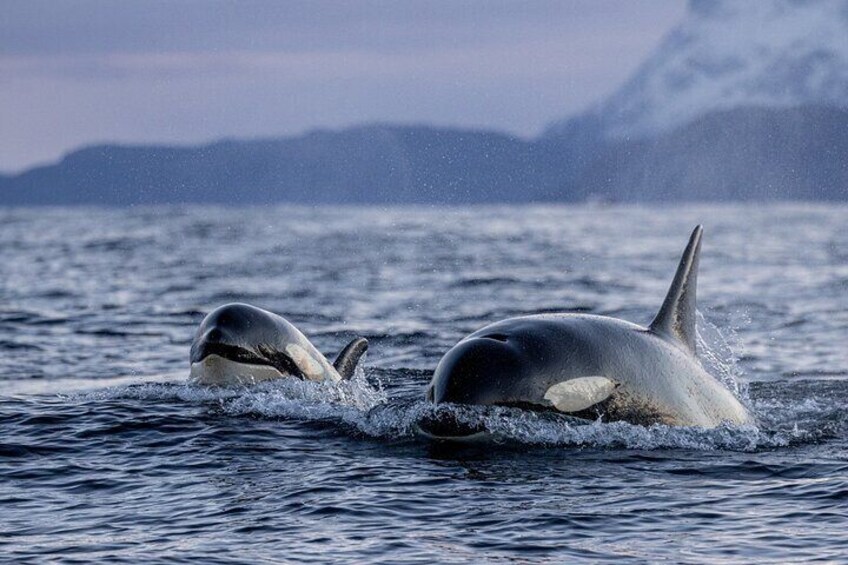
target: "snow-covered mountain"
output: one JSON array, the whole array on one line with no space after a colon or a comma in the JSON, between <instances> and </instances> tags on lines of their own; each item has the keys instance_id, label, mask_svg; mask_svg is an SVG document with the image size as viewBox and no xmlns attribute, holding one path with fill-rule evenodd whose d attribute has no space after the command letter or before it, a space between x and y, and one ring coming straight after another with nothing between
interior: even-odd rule
<instances>
[{"instance_id":1,"label":"snow-covered mountain","mask_svg":"<svg viewBox=\"0 0 848 565\"><path fill-rule=\"evenodd\" d=\"M848 107L848 0L690 0L687 16L664 40L659 47L627 82L609 98L592 109L588 115L601 124L601 137L617 139L647 137L684 125L710 112L743 107L785 108L805 106ZM569 120L553 126L549 133L564 133Z\"/></svg>"}]
</instances>

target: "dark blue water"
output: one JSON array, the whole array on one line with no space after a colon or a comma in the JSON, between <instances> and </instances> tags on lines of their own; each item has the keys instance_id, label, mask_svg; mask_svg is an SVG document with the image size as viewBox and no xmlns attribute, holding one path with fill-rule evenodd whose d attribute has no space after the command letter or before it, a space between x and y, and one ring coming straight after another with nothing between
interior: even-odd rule
<instances>
[{"instance_id":1,"label":"dark blue water","mask_svg":"<svg viewBox=\"0 0 848 565\"><path fill-rule=\"evenodd\" d=\"M13 562L395 562L753 562L842 561L848 556L848 293L848 208L787 205L648 209L572 207L442 209L218 208L0 210L0 559ZM711 430L575 422L508 408L479 414L499 436L500 444L466 448L432 445L413 436L412 425L427 409L422 392L441 354L465 334L501 317L572 309L648 323L661 302L693 224L706 224L699 290L703 362L753 408L760 426ZM205 311L238 299L284 314L330 356L356 334L372 342L364 373L341 387L288 381L240 390L210 390L187 385L189 340Z\"/></svg>"}]
</instances>

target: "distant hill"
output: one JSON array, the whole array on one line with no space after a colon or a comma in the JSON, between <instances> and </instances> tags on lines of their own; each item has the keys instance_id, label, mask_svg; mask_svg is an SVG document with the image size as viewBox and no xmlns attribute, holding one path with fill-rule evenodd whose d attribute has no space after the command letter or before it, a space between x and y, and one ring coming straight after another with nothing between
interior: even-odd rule
<instances>
[{"instance_id":1,"label":"distant hill","mask_svg":"<svg viewBox=\"0 0 848 565\"><path fill-rule=\"evenodd\" d=\"M572 188L572 192L621 201L736 201L811 200L848 201L848 111L821 107L788 108L741 108L711 113L685 125L655 137L616 142L605 147L600 156L584 169Z\"/></svg>"},{"instance_id":2,"label":"distant hill","mask_svg":"<svg viewBox=\"0 0 848 565\"><path fill-rule=\"evenodd\" d=\"M101 145L72 152L57 164L35 168L17 176L0 179L0 204L85 204L114 205L193 202L218 203L453 203L569 200L563 179L571 179L569 154L568 139L531 142L500 133L401 126L367 126L338 131L318 131L299 137L252 141L225 141L203 146L183 148L170 147Z\"/></svg>"},{"instance_id":3,"label":"distant hill","mask_svg":"<svg viewBox=\"0 0 848 565\"><path fill-rule=\"evenodd\" d=\"M657 136L627 140L602 140L590 125L566 133L528 141L499 133L398 126L370 126L334 132L324 131L293 138L252 141L225 141L203 146L182 148L170 147L101 145L73 152L57 164L36 168L13 177L0 177L0 205L122 205L168 203L258 204L283 202L304 204L505 203L557 201L568 202L599 198L611 201L839 200L848 201L848 110L812 106L799 108L739 108L711 113Z\"/></svg>"}]
</instances>

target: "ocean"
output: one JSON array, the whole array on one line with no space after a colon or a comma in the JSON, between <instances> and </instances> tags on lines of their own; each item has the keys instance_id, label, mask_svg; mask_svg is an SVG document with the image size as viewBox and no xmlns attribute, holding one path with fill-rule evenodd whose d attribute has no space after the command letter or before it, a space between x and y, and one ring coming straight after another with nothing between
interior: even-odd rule
<instances>
[{"instance_id":1,"label":"ocean","mask_svg":"<svg viewBox=\"0 0 848 565\"><path fill-rule=\"evenodd\" d=\"M0 561L19 563L260 563L498 563L631 562L720 563L844 561L848 556L848 206L796 204L783 205L434 207L181 207L0 209ZM415 435L415 422L430 410L423 393L440 356L466 334L507 316L576 310L648 324L662 302L692 227L705 225L699 284L699 349L702 363L752 410L759 424L710 430L571 420L512 408L480 413L499 439L472 447L432 443ZM363 371L341 386L287 380L228 390L188 385L188 347L203 315L222 303L247 302L281 314L302 330L329 359L355 335L371 341Z\"/></svg>"}]
</instances>

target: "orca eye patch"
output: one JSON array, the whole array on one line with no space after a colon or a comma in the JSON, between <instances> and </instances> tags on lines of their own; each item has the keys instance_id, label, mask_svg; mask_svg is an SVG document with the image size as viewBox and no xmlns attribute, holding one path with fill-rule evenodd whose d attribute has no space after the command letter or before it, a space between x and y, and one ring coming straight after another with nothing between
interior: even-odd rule
<instances>
[{"instance_id":1,"label":"orca eye patch","mask_svg":"<svg viewBox=\"0 0 848 565\"><path fill-rule=\"evenodd\" d=\"M296 363L285 353L264 347L260 347L260 351L267 361L267 363L275 368L282 373L291 375L301 379L306 379L306 377Z\"/></svg>"},{"instance_id":2,"label":"orca eye patch","mask_svg":"<svg viewBox=\"0 0 848 565\"><path fill-rule=\"evenodd\" d=\"M587 409L604 401L612 395L618 385L614 381L603 376L587 376L564 381L551 386L544 395L544 399L549 401L557 410L567 413L576 413Z\"/></svg>"}]
</instances>

